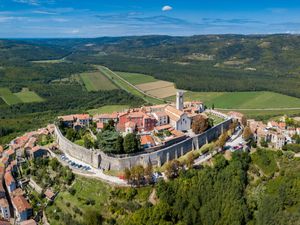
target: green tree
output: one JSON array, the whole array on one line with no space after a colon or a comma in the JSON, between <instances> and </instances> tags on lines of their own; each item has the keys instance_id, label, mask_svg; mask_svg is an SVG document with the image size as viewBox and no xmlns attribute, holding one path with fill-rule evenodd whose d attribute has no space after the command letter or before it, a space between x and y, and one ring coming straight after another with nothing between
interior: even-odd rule
<instances>
[{"instance_id":1,"label":"green tree","mask_svg":"<svg viewBox=\"0 0 300 225\"><path fill-rule=\"evenodd\" d=\"M124 152L124 148L123 143L124 143L124 139L120 134L117 138L116 143L115 141L115 145L114 147L116 151L120 154Z\"/></svg>"},{"instance_id":2,"label":"green tree","mask_svg":"<svg viewBox=\"0 0 300 225\"><path fill-rule=\"evenodd\" d=\"M136 134L132 133L130 133L126 135L124 139L124 145L123 143L125 153L133 153L138 151L140 147L139 140Z\"/></svg>"},{"instance_id":3,"label":"green tree","mask_svg":"<svg viewBox=\"0 0 300 225\"><path fill-rule=\"evenodd\" d=\"M102 216L99 212L95 210L89 209L88 211L87 209L84 215L84 220L83 220L85 225L99 225L103 224L103 220L104 221Z\"/></svg>"}]
</instances>

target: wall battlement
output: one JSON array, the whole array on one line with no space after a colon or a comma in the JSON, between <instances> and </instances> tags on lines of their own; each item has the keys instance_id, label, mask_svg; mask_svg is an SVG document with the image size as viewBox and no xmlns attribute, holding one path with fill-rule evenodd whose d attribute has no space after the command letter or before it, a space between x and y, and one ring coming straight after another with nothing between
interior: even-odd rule
<instances>
[{"instance_id":1,"label":"wall battlement","mask_svg":"<svg viewBox=\"0 0 300 225\"><path fill-rule=\"evenodd\" d=\"M105 154L102 150L87 149L81 146L75 144L63 136L61 132L57 126L55 128L55 134L56 140L60 148L60 150L69 155L90 165L95 168L101 168L107 170L124 170L125 168L129 168L136 165L143 165L145 166L149 164L161 166L162 165L170 160L176 159L190 151L198 149L205 144L210 142L218 138L224 131L228 130L229 126L232 122L231 118L227 120L192 138L189 138L168 147L158 150L154 152L146 153L142 152L132 155L128 156L124 155L120 156L113 156Z\"/></svg>"}]
</instances>

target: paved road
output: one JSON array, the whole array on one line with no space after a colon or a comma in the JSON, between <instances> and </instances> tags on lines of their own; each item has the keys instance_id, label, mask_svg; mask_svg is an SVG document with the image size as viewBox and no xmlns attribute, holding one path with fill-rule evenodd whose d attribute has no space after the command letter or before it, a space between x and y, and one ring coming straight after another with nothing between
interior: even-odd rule
<instances>
[{"instance_id":1,"label":"paved road","mask_svg":"<svg viewBox=\"0 0 300 225\"><path fill-rule=\"evenodd\" d=\"M81 165L90 167L92 169L88 171L78 169L71 166L57 155L50 150L49 150L52 156L56 157L61 162L64 164L69 166L75 174L81 175L86 177L97 178L102 180L108 183L120 186L129 186L126 181L123 180L117 177L108 175L104 173L103 172L101 169L97 169L90 166L90 165L83 162L65 153L64 153L67 158L76 163Z\"/></svg>"},{"instance_id":2,"label":"paved road","mask_svg":"<svg viewBox=\"0 0 300 225\"><path fill-rule=\"evenodd\" d=\"M106 69L117 77L124 82L130 86L135 89L142 94L149 97L163 102L164 100L162 99L149 94L137 87L126 80L114 72L108 68L104 66L101 66ZM101 70L98 66L98 70L100 70L101 72Z\"/></svg>"},{"instance_id":3,"label":"paved road","mask_svg":"<svg viewBox=\"0 0 300 225\"><path fill-rule=\"evenodd\" d=\"M89 177L95 177L105 181L111 183L122 186L128 186L126 181L123 180L117 177L108 175L104 173L103 172L101 169L97 169L90 166L90 165L83 162L67 154L65 154L70 160L78 164L80 164L84 166L87 166L91 168L91 170L89 170L90 173L79 172L81 171L77 169L72 168L74 167L69 167L73 170L78 174Z\"/></svg>"}]
</instances>

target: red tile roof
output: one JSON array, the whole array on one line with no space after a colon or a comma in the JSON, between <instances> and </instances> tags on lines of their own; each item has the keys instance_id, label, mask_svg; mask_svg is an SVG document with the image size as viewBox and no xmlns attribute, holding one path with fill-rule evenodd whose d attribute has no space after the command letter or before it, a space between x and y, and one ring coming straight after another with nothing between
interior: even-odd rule
<instances>
[{"instance_id":1,"label":"red tile roof","mask_svg":"<svg viewBox=\"0 0 300 225\"><path fill-rule=\"evenodd\" d=\"M184 112L181 111L171 106L167 106L165 109L165 111L170 118L171 120L178 121L184 113Z\"/></svg>"},{"instance_id":2,"label":"red tile roof","mask_svg":"<svg viewBox=\"0 0 300 225\"><path fill-rule=\"evenodd\" d=\"M10 225L10 222L3 219L0 219L0 225Z\"/></svg>"},{"instance_id":3,"label":"red tile roof","mask_svg":"<svg viewBox=\"0 0 300 225\"><path fill-rule=\"evenodd\" d=\"M44 194L45 194L45 195L48 199L52 199L55 195L50 189L47 189Z\"/></svg>"},{"instance_id":4,"label":"red tile roof","mask_svg":"<svg viewBox=\"0 0 300 225\"><path fill-rule=\"evenodd\" d=\"M104 125L105 124L101 122L97 122L96 126L98 130L99 129L103 129Z\"/></svg>"},{"instance_id":5,"label":"red tile roof","mask_svg":"<svg viewBox=\"0 0 300 225\"><path fill-rule=\"evenodd\" d=\"M16 153L15 152L13 149L8 149L10 150L6 150L5 153L9 156L10 156Z\"/></svg>"},{"instance_id":6,"label":"red tile roof","mask_svg":"<svg viewBox=\"0 0 300 225\"><path fill-rule=\"evenodd\" d=\"M28 202L24 197L25 196L15 196L12 200L12 202L14 206L17 210L20 213L32 208L30 204Z\"/></svg>"},{"instance_id":7,"label":"red tile roof","mask_svg":"<svg viewBox=\"0 0 300 225\"><path fill-rule=\"evenodd\" d=\"M153 128L158 131L165 130L172 128L173 127L169 124L165 124L167 125L157 126Z\"/></svg>"},{"instance_id":8,"label":"red tile roof","mask_svg":"<svg viewBox=\"0 0 300 225\"><path fill-rule=\"evenodd\" d=\"M15 181L11 173L12 172L6 172L4 177L6 185L8 186L11 185L14 181L15 183Z\"/></svg>"},{"instance_id":9,"label":"red tile roof","mask_svg":"<svg viewBox=\"0 0 300 225\"><path fill-rule=\"evenodd\" d=\"M145 136L141 136L140 141L141 141L141 145L152 144L150 145L155 145L155 143L153 139L150 135L143 135Z\"/></svg>"},{"instance_id":10,"label":"red tile roof","mask_svg":"<svg viewBox=\"0 0 300 225\"><path fill-rule=\"evenodd\" d=\"M90 118L89 114L78 114L74 115L75 117L76 118L80 120L88 120Z\"/></svg>"},{"instance_id":11,"label":"red tile roof","mask_svg":"<svg viewBox=\"0 0 300 225\"><path fill-rule=\"evenodd\" d=\"M63 121L74 121L74 115L66 115L64 116L60 116L57 118Z\"/></svg>"}]
</instances>

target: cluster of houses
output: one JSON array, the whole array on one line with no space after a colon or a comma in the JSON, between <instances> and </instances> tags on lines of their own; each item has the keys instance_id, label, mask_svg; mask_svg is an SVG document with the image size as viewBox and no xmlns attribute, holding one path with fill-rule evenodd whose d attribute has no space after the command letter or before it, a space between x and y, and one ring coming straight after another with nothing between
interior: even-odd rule
<instances>
[{"instance_id":1,"label":"cluster of houses","mask_svg":"<svg viewBox=\"0 0 300 225\"><path fill-rule=\"evenodd\" d=\"M265 125L262 121L248 120L247 119L247 124L250 128L254 138L257 142L258 144L262 142L265 142L268 146L272 148L281 149L284 145L292 143L294 143L293 137L296 135L300 135L300 127L290 126L284 121L286 121L286 117L282 117L277 121L268 121L267 125L266 123Z\"/></svg>"},{"instance_id":2,"label":"cluster of houses","mask_svg":"<svg viewBox=\"0 0 300 225\"><path fill-rule=\"evenodd\" d=\"M141 145L146 148L155 146L167 141L185 136L185 132L190 130L194 119L197 117L206 117L202 112L204 111L204 107L203 103L198 101L188 102L183 101L183 91L177 91L176 105L170 104L166 104L151 106L146 106L139 108L130 109L123 112L116 112L109 114L99 114L92 117L87 114L78 114L57 117L65 126L72 127L75 129L79 129L83 127L88 126L91 122L95 122L98 131L101 131L109 121L114 121L117 130L125 135L129 133L138 132L141 139Z\"/></svg>"},{"instance_id":3,"label":"cluster of houses","mask_svg":"<svg viewBox=\"0 0 300 225\"><path fill-rule=\"evenodd\" d=\"M54 128L51 124L46 128L42 128L36 131L27 133L22 136L15 139L9 144L8 148L4 150L2 146L0 146L0 180L1 178L0 187L0 214L3 220L0 220L0 224L10 224L10 221L14 221L14 224L29 225L38 224L32 219L33 215L33 209L29 202L25 191L21 181L18 181L17 176L18 172L18 164L23 162L27 158L35 158L49 155L47 149L41 146L37 145L38 137L41 135L49 135L54 132Z\"/></svg>"}]
</instances>

